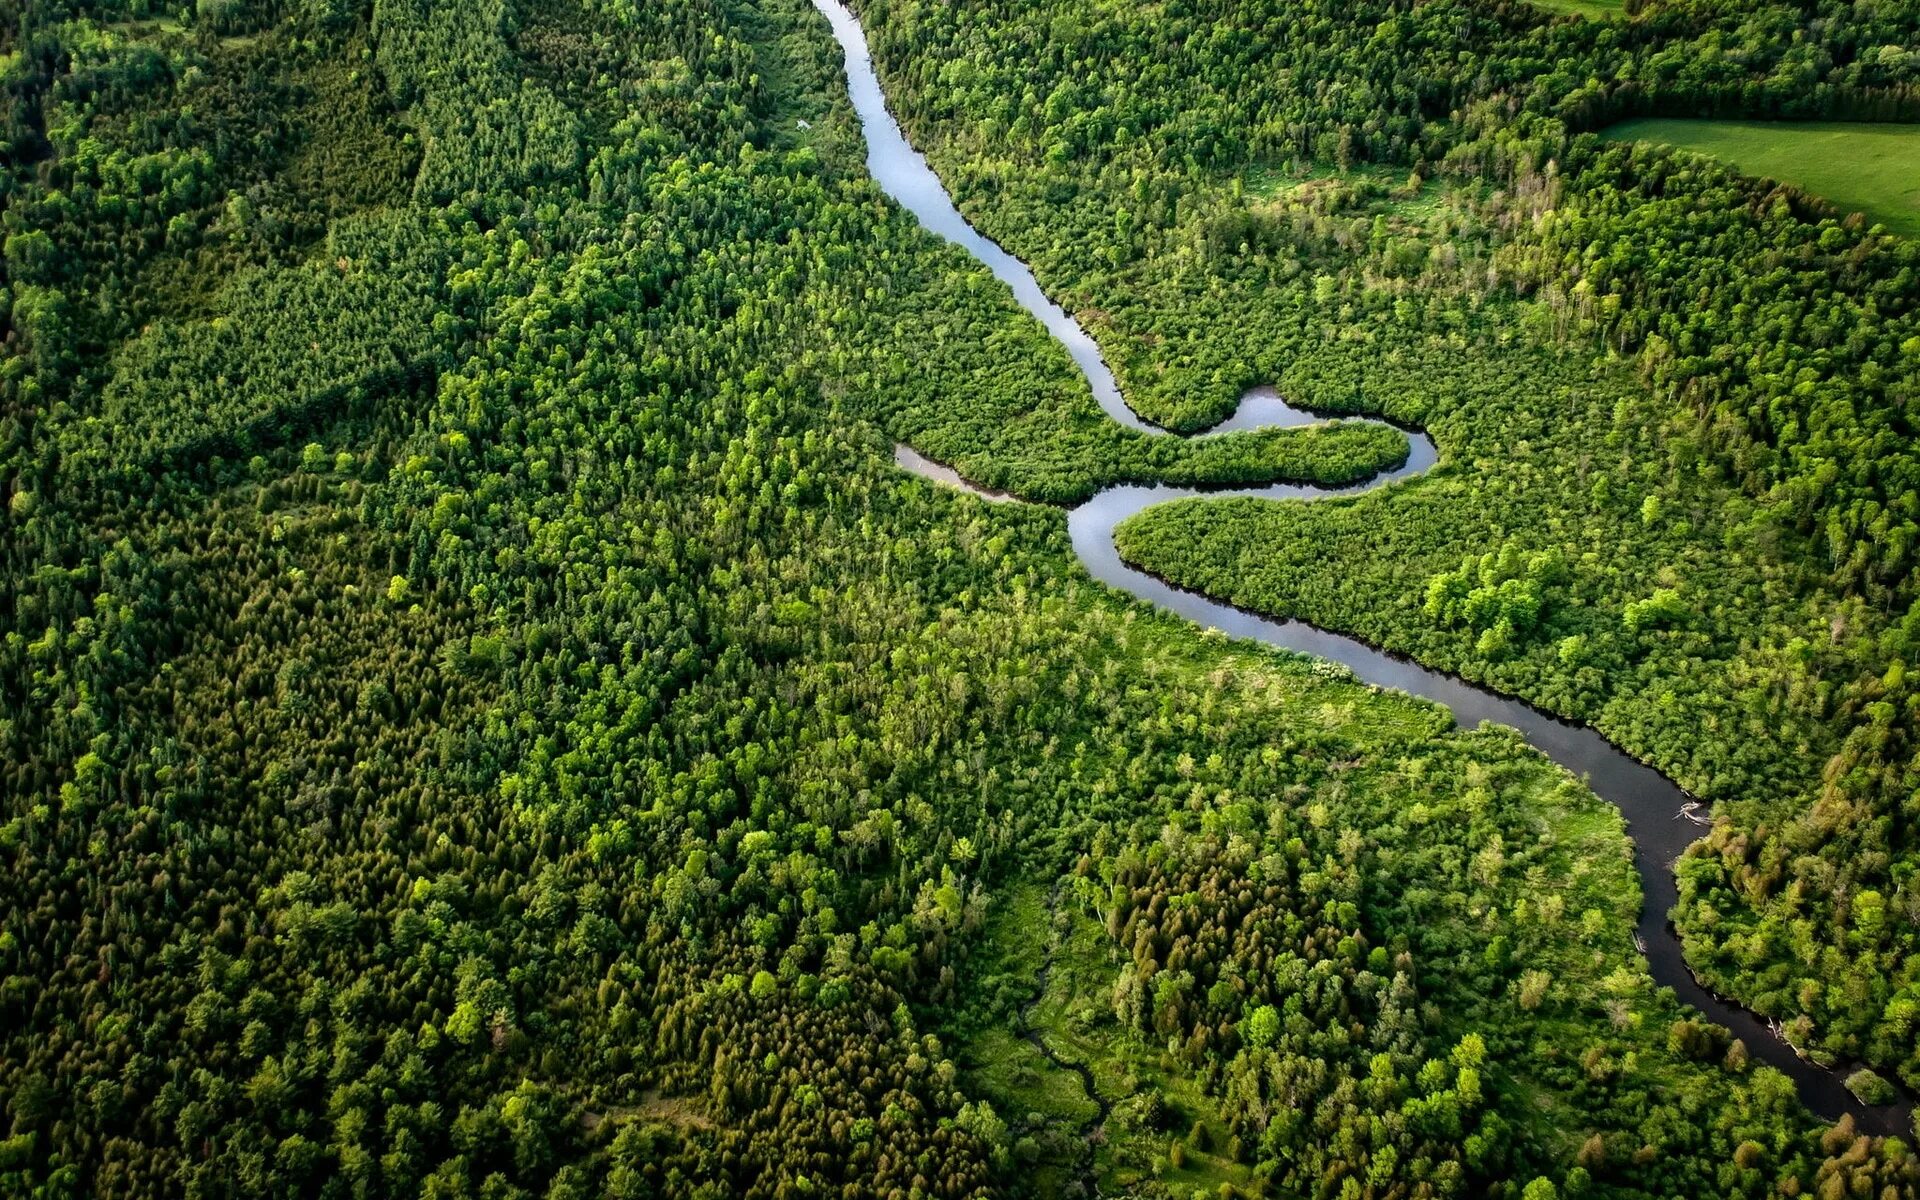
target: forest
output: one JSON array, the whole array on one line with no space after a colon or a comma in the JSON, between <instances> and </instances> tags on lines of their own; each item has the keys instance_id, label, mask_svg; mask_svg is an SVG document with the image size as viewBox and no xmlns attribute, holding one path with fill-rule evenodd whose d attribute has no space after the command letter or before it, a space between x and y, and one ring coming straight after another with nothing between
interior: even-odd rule
<instances>
[{"instance_id":1,"label":"forest","mask_svg":"<svg viewBox=\"0 0 1920 1200\"><path fill-rule=\"evenodd\" d=\"M1518 8L1383 5L1302 25L1289 14L1235 16L1234 54L1203 48L1204 7L1181 38L1158 19L1060 4L1045 11L897 4L875 23L907 120L977 221L1035 263L1043 282L1084 310L1135 403L1178 428L1205 427L1257 382L1321 409L1381 413L1431 430L1444 462L1423 485L1320 506L1196 501L1149 510L1121 529L1121 549L1137 566L1237 603L1349 631L1596 726L1716 807L1716 827L1682 866L1679 924L1701 977L1782 1024L1810 1052L1919 1080L1914 704L1905 675L1915 625L1913 428L1905 407L1920 359L1915 243L1804 193L1664 148L1594 137L1623 116L1912 117L1915 13L1893 6L1841 10L1656 4L1628 24L1553 19ZM1819 10L1790 46L1776 35ZM1561 64L1518 85L1528 63Z\"/></svg>"},{"instance_id":2,"label":"forest","mask_svg":"<svg viewBox=\"0 0 1920 1200\"><path fill-rule=\"evenodd\" d=\"M1458 729L1435 704L1361 685L1336 665L1207 634L1086 577L1061 510L1117 483L1354 483L1405 459L1406 439L1381 424L1153 438L1110 422L1057 342L977 262L921 228L874 183L828 23L804 0L0 0L0 1195L40 1198L1163 1197L1916 1197L1915 1140L1811 1113L1788 1078L1652 982L1632 932L1642 897L1621 815L1505 728ZM1143 417L1199 431L1262 382L1322 411L1379 414L1431 431L1443 461L1422 480L1339 503L1197 500L1148 510L1120 531L1130 561L1234 602L1343 629L1593 725L1712 805L1672 915L1696 972L1878 1100L1920 1086L1920 830L1909 662L1920 634L1912 394L1920 356L1914 243L1802 191L1601 130L1643 116L1890 120L1920 117L1920 11L1903 3L1638 1L1604 22L1493 0L1268 4L864 0L859 6L892 107L966 212L1087 325ZM1033 504L987 504L896 469L897 442Z\"/></svg>"}]
</instances>

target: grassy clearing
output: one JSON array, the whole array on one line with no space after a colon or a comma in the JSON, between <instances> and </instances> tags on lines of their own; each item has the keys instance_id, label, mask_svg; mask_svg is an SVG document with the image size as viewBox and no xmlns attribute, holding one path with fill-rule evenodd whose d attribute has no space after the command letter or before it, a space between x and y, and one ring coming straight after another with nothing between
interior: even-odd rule
<instances>
[{"instance_id":1,"label":"grassy clearing","mask_svg":"<svg viewBox=\"0 0 1920 1200\"><path fill-rule=\"evenodd\" d=\"M1203 1092L1200 1079L1176 1065L1162 1052L1117 1025L1108 1002L1121 955L1098 920L1068 907L1055 917L1052 965L1047 988L1031 1015L1032 1028L1058 1057L1087 1065L1100 1096L1112 1107L1096 1164L1102 1194L1135 1195L1151 1190L1187 1196L1197 1189L1218 1195L1223 1184L1239 1190L1249 1183L1252 1171L1226 1154L1228 1135L1215 1102ZM1180 1142L1182 1165L1173 1165L1173 1145Z\"/></svg>"},{"instance_id":2,"label":"grassy clearing","mask_svg":"<svg viewBox=\"0 0 1920 1200\"><path fill-rule=\"evenodd\" d=\"M1053 1066L1038 1049L1008 1029L985 1029L966 1044L969 1090L988 1097L1002 1117L1012 1123L1036 1126L1048 1120L1057 1120L1082 1127L1098 1117L1098 1106L1086 1095L1078 1076Z\"/></svg>"},{"instance_id":3,"label":"grassy clearing","mask_svg":"<svg viewBox=\"0 0 1920 1200\"><path fill-rule=\"evenodd\" d=\"M1239 200L1253 210L1305 208L1320 212L1340 212L1359 216L1384 217L1395 233L1432 232L1445 217L1459 218L1458 184L1417 178L1406 167L1386 167L1375 164L1355 164L1343 170L1326 162L1259 163L1245 168L1236 179Z\"/></svg>"},{"instance_id":4,"label":"grassy clearing","mask_svg":"<svg viewBox=\"0 0 1920 1200\"><path fill-rule=\"evenodd\" d=\"M1054 1064L1027 1039L1024 1009L1035 998L1047 956L1047 888L1030 880L1011 884L993 911L952 1031L959 1036L958 1056L965 1092L986 1101L1010 1126L1023 1194L1039 1197L1063 1195L1084 1172L1087 1134L1099 1116L1099 1106L1087 1093L1079 1076Z\"/></svg>"},{"instance_id":5,"label":"grassy clearing","mask_svg":"<svg viewBox=\"0 0 1920 1200\"><path fill-rule=\"evenodd\" d=\"M976 976L964 1000L976 1021L990 1011L1021 1011L1017 1022L978 1024L959 1049L967 1092L985 1098L1010 1125L1021 1174L1021 1194L1044 1197L1067 1194L1086 1172L1089 1135L1096 1135L1093 1168L1106 1194L1219 1194L1223 1183L1238 1191L1251 1183L1251 1169L1228 1155L1228 1132L1198 1078L1117 1025L1108 1003L1120 956L1101 923L1065 901L1058 912L1048 907L1048 889L1031 882L1017 883L990 919ZM1030 1030L1059 1061L1085 1065L1110 1116L1096 1132L1101 1106L1087 1091L1079 1073L1050 1060L1026 1036ZM1180 1143L1180 1166L1172 1164L1174 1143ZM1045 990L1034 996L1045 964Z\"/></svg>"},{"instance_id":6,"label":"grassy clearing","mask_svg":"<svg viewBox=\"0 0 1920 1200\"><path fill-rule=\"evenodd\" d=\"M1344 170L1328 163L1308 163L1264 164L1249 166L1241 175L1244 193L1249 199L1265 200L1296 193L1317 187L1327 187L1339 184L1374 184L1389 188L1398 187L1406 182L1409 172L1405 167L1385 167L1373 164L1356 164Z\"/></svg>"},{"instance_id":7,"label":"grassy clearing","mask_svg":"<svg viewBox=\"0 0 1920 1200\"><path fill-rule=\"evenodd\" d=\"M1776 179L1824 197L1843 210L1862 212L1904 236L1920 236L1920 125L1830 122L1767 122L1649 118L1620 123L1604 132L1609 139L1652 141L1717 157L1752 175Z\"/></svg>"},{"instance_id":8,"label":"grassy clearing","mask_svg":"<svg viewBox=\"0 0 1920 1200\"><path fill-rule=\"evenodd\" d=\"M1618 19L1625 15L1624 0L1530 0L1533 6L1544 11L1558 15L1575 15L1594 20Z\"/></svg>"},{"instance_id":9,"label":"grassy clearing","mask_svg":"<svg viewBox=\"0 0 1920 1200\"><path fill-rule=\"evenodd\" d=\"M131 20L106 24L102 27L124 36L130 40L137 41L160 37L184 36L188 32L185 24L177 19L163 17Z\"/></svg>"}]
</instances>

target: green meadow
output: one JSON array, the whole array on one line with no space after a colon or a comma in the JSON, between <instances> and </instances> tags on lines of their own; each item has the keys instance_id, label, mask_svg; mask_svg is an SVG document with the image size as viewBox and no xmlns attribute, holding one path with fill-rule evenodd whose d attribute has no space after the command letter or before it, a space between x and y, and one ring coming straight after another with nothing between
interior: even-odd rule
<instances>
[{"instance_id":1,"label":"green meadow","mask_svg":"<svg viewBox=\"0 0 1920 1200\"><path fill-rule=\"evenodd\" d=\"M1625 9L1624 0L1530 0L1534 7L1556 14L1573 14L1595 20L1607 20L1623 16Z\"/></svg>"},{"instance_id":2,"label":"green meadow","mask_svg":"<svg viewBox=\"0 0 1920 1200\"><path fill-rule=\"evenodd\" d=\"M1770 177L1824 197L1846 212L1859 211L1906 236L1920 235L1920 125L1832 122L1775 122L1649 118L1623 122L1605 131L1606 138L1655 141L1717 157L1752 175Z\"/></svg>"}]
</instances>

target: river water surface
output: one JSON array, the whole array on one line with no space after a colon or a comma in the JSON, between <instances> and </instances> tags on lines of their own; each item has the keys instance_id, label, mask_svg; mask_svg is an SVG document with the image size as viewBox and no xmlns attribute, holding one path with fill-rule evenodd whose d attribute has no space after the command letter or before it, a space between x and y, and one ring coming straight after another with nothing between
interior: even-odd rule
<instances>
[{"instance_id":1,"label":"river water surface","mask_svg":"<svg viewBox=\"0 0 1920 1200\"><path fill-rule=\"evenodd\" d=\"M1112 534L1118 523L1152 505L1195 496L1314 500L1351 496L1418 476L1438 462L1437 448L1424 433L1408 430L1409 456L1399 468L1340 489L1291 484L1225 489L1125 485L1104 490L1068 512L1072 545L1094 578L1211 629L1342 663L1364 682L1413 694L1440 703L1466 728L1489 721L1515 728L1538 751L1587 781L1593 792L1620 808L1631 828L1644 899L1636 929L1653 979L1742 1040L1752 1056L1792 1077L1810 1109L1829 1119L1850 1111L1863 1131L1912 1136L1911 1103L1872 1107L1861 1104L1842 1084L1842 1073L1805 1060L1757 1015L1711 993L1694 979L1666 915L1678 899L1672 863L1702 833L1691 798L1668 779L1618 750L1599 733L1354 639L1297 621L1264 617L1174 586L1122 562ZM869 171L884 190L929 229L964 249L988 267L1070 352L1102 409L1117 422L1146 435L1173 436L1141 419L1127 406L1092 337L1042 290L1026 265L968 225L923 157L914 150L889 112L858 20L840 0L814 0L844 51L849 92L864 132ZM1203 435L1313 423L1321 418L1290 405L1268 387L1249 391L1234 414ZM896 446L896 463L916 473L999 501L1012 498L973 486L948 467Z\"/></svg>"}]
</instances>

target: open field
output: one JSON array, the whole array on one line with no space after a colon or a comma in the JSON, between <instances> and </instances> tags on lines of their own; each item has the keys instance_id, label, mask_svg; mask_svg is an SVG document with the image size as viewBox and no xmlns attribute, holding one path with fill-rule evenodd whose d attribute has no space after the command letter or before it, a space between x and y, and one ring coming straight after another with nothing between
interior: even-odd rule
<instances>
[{"instance_id":1,"label":"open field","mask_svg":"<svg viewBox=\"0 0 1920 1200\"><path fill-rule=\"evenodd\" d=\"M1751 174L1773 178L1825 197L1845 211L1859 211L1907 236L1920 235L1920 125L1832 122L1797 123L1653 118L1623 122L1605 131L1607 138L1656 141L1718 157Z\"/></svg>"},{"instance_id":2,"label":"open field","mask_svg":"<svg viewBox=\"0 0 1920 1200\"><path fill-rule=\"evenodd\" d=\"M1625 10L1624 0L1530 0L1534 7L1556 14L1575 14L1595 20L1608 20L1623 17Z\"/></svg>"}]
</instances>

